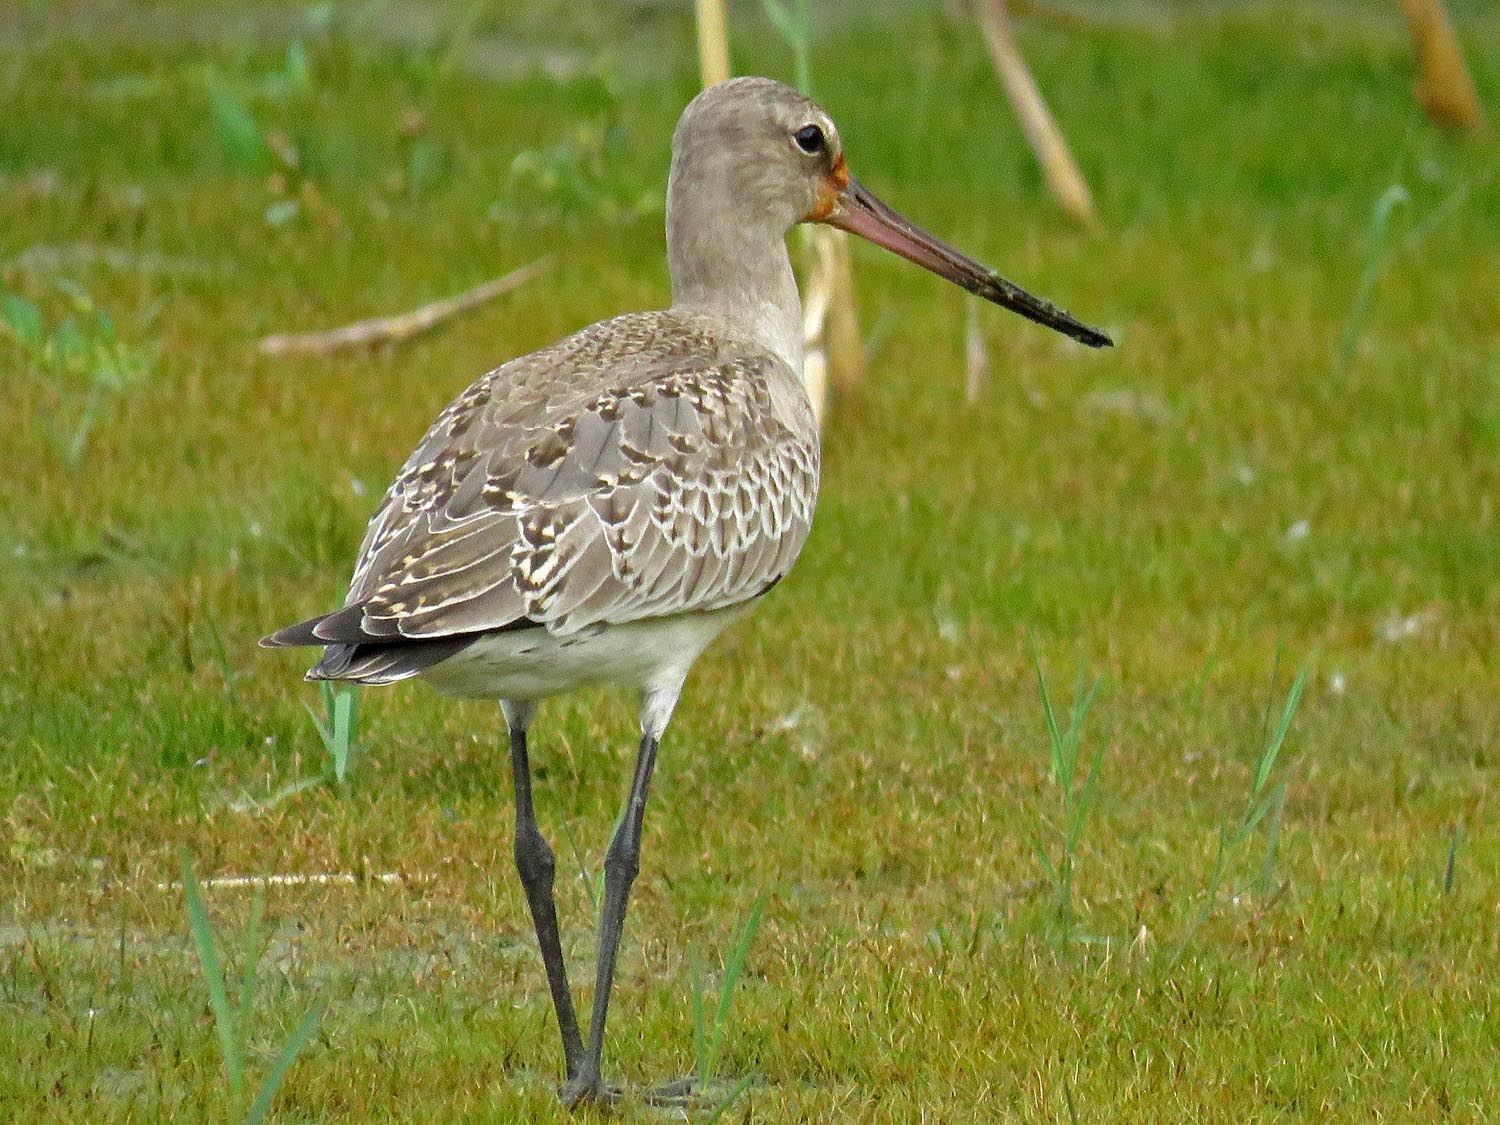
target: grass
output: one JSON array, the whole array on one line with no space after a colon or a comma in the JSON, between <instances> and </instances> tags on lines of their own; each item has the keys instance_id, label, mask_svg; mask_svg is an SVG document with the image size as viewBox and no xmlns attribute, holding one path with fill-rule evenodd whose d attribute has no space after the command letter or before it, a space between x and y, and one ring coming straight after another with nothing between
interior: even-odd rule
<instances>
[{"instance_id":1,"label":"grass","mask_svg":"<svg viewBox=\"0 0 1500 1125\"><path fill-rule=\"evenodd\" d=\"M53 278L53 287L66 300L68 308L51 328L38 305L18 294L6 294L0 304L0 327L11 345L12 374L30 377L41 389L56 412L50 420L53 441L63 463L76 468L84 458L90 435L105 414L111 400L130 391L149 371L150 359L145 353L120 340L112 318L97 306L89 292L77 281L62 275Z\"/></svg>"},{"instance_id":2,"label":"grass","mask_svg":"<svg viewBox=\"0 0 1500 1125\"><path fill-rule=\"evenodd\" d=\"M1430 129L1412 106L1409 43L1392 4L1172 5L1164 22L1121 15L1085 34L1026 24L1021 41L1096 193L1102 230L1076 233L1055 214L1001 100L978 34L934 5L838 6L817 4L810 63L860 178L920 222L1117 335L1113 352L1088 354L993 309L979 319L995 368L987 395L963 405L964 296L871 249L855 257L863 319L877 342L869 384L834 408L816 532L794 574L700 663L662 750L611 1020L609 1074L645 1083L694 1070L693 950L732 949L746 901L767 894L714 1067L723 1083L757 1077L722 1120L1476 1121L1496 1117L1497 835L1500 391L1497 142ZM176 883L183 848L202 876L347 874L353 882L280 882L266 891L267 946L252 982L246 1090L320 996L328 1011L275 1101L282 1119L558 1121L556 1029L510 854L510 798L499 710L404 687L363 693L350 780L264 800L327 765L299 655L258 651L256 637L336 603L377 496L435 412L477 373L600 316L666 300L659 211L671 124L695 85L691 29L674 6L603 6L589 25L562 3L211 7L169 0L137 8L30 4L0 24L0 286L38 310L46 334L79 313L55 279L75 281L149 370L102 398L76 461L65 440L90 406L90 373L38 379L36 353L2 337L0 607L9 626L0 696L0 1116L10 1120L219 1120L229 1113L223 1057ZM560 856L563 934L586 1007L595 870L635 751L631 701L603 691L549 704L532 730L540 817ZM1090 707L1080 763L1105 755L1071 867L1075 931L1104 941L1057 943L1054 887L1036 880L1036 810L1061 807L1040 731L1030 637L1043 668L1086 667L1110 686ZM414 307L546 252L558 268L472 317L397 352L271 360L253 354L254 339ZM1483 100L1500 107L1500 23L1489 7L1453 4ZM789 49L753 5L736 7L736 63L789 77ZM1276 653L1314 654L1283 749L1259 778L1294 681ZM254 894L215 887L220 932L246 931ZM268 146L260 166L231 155L234 102ZM1370 208L1397 179L1410 195L1376 248ZM1213 887L1220 845L1244 820L1275 796ZM1370 262L1379 269L1346 366L1339 355Z\"/></svg>"},{"instance_id":3,"label":"grass","mask_svg":"<svg viewBox=\"0 0 1500 1125\"><path fill-rule=\"evenodd\" d=\"M1252 769L1243 810L1237 822L1220 829L1212 866L1206 881L1199 912L1186 929L1173 959L1180 960L1203 923L1220 904L1221 892L1237 858L1241 856L1261 826L1265 824L1265 847L1257 875L1252 885L1257 892L1264 893L1269 887L1276 857L1287 793L1286 777L1272 785L1272 779L1306 686L1309 669L1304 667L1290 685L1275 731L1266 738ZM1244 891L1235 891L1232 901L1237 903Z\"/></svg>"},{"instance_id":4,"label":"grass","mask_svg":"<svg viewBox=\"0 0 1500 1125\"><path fill-rule=\"evenodd\" d=\"M1408 192L1401 184L1393 184L1384 191L1377 200L1371 213L1368 255L1344 334L1339 356L1339 375L1346 374L1364 330L1381 273L1392 216L1395 211L1409 200Z\"/></svg>"},{"instance_id":5,"label":"grass","mask_svg":"<svg viewBox=\"0 0 1500 1125\"><path fill-rule=\"evenodd\" d=\"M1100 689L1101 681L1097 679L1086 688L1081 670L1066 730L1059 727L1040 657L1033 651L1033 662L1048 741L1049 775L1058 793L1061 814L1054 828L1058 853L1055 859L1049 854L1049 846L1039 841L1036 845L1036 854L1051 886L1060 934L1067 941L1074 937L1075 909L1074 896L1077 856L1083 833L1094 805L1096 785L1106 746L1102 741L1087 765L1086 773L1080 773L1080 751L1084 723Z\"/></svg>"},{"instance_id":6,"label":"grass","mask_svg":"<svg viewBox=\"0 0 1500 1125\"><path fill-rule=\"evenodd\" d=\"M329 681L321 681L320 688L324 711L322 717L309 705L307 709L328 755L327 775L341 785L348 781L361 749L356 740L358 721L358 690L352 686L335 687Z\"/></svg>"},{"instance_id":7,"label":"grass","mask_svg":"<svg viewBox=\"0 0 1500 1125\"><path fill-rule=\"evenodd\" d=\"M697 1088L701 1095L712 1090L732 1008L734 993L746 966L751 946L763 916L765 896L761 895L755 901L734 939L725 963L720 984L718 1002L711 1017L704 1003L704 986L700 972L695 974L693 998L694 1036ZM743 1094L754 1079L753 1073L739 1078L728 1091L718 1098L704 1119L706 1125L722 1116Z\"/></svg>"},{"instance_id":8,"label":"grass","mask_svg":"<svg viewBox=\"0 0 1500 1125\"><path fill-rule=\"evenodd\" d=\"M229 1117L246 1125L258 1125L266 1119L289 1070L314 1035L323 1016L323 1005L315 1004L283 1044L260 1083L252 1101L246 1102L246 1073L257 969L263 952L261 937L265 899L263 888L256 891L241 953L241 978L238 982L237 1005L230 1007L228 979L217 948L217 936L210 921L201 889L189 861L184 855L181 870L190 928L213 1014L229 1090Z\"/></svg>"}]
</instances>

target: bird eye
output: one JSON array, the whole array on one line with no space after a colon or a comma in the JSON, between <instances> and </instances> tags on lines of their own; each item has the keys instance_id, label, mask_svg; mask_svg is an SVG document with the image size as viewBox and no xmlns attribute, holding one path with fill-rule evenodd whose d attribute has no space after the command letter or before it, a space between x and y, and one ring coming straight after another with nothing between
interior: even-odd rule
<instances>
[{"instance_id":1,"label":"bird eye","mask_svg":"<svg viewBox=\"0 0 1500 1125\"><path fill-rule=\"evenodd\" d=\"M812 155L824 151L826 144L826 138L820 127L815 124L809 124L799 129L794 135L794 141L803 152Z\"/></svg>"}]
</instances>

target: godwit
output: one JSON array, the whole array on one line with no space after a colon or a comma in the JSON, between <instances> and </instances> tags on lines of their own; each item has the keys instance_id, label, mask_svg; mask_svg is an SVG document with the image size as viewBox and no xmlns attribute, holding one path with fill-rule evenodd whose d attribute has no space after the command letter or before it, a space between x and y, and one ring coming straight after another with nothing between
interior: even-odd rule
<instances>
[{"instance_id":1,"label":"godwit","mask_svg":"<svg viewBox=\"0 0 1500 1125\"><path fill-rule=\"evenodd\" d=\"M570 1104L605 1097L601 1063L607 1008L630 888L638 871L642 818L659 745L690 667L715 636L788 573L810 529L819 478L819 435L802 383L801 308L784 238L800 222L825 222L860 235L981 296L1095 348L1111 340L910 224L850 177L836 128L824 110L784 84L743 77L704 90L684 110L674 135L665 229L674 303L667 311L628 314L598 323L546 349L510 361L479 378L441 413L393 483L367 529L344 609L281 630L261 642L269 646L327 646L308 679L386 684L420 675L442 693L500 700L508 727L516 802L514 854L544 962L563 1045L567 1078L560 1095ZM641 741L625 811L607 852L592 1019L584 1045L569 989L553 899L554 855L536 826L526 736L539 700L593 682L638 688Z\"/></svg>"}]
</instances>

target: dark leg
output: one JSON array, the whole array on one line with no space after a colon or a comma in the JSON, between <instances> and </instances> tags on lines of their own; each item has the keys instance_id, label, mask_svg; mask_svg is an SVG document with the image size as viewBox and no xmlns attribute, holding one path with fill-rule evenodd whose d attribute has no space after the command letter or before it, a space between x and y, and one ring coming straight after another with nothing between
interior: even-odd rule
<instances>
[{"instance_id":1,"label":"dark leg","mask_svg":"<svg viewBox=\"0 0 1500 1125\"><path fill-rule=\"evenodd\" d=\"M606 1019L616 960L631 886L638 872L643 815L658 746L657 739L648 734L642 740L626 810L606 855L604 901L601 914L596 982L588 1046L580 1067L563 1088L562 1099L570 1105L602 1097L605 1093L601 1078L601 1061Z\"/></svg>"},{"instance_id":2,"label":"dark leg","mask_svg":"<svg viewBox=\"0 0 1500 1125\"><path fill-rule=\"evenodd\" d=\"M534 813L525 726L512 725L509 733L516 800L514 855L521 882L527 897L547 975L564 1049L567 1076L570 1081L577 1076L582 1058L582 1044L560 944L558 921L553 896L555 861L553 852L541 834Z\"/></svg>"}]
</instances>

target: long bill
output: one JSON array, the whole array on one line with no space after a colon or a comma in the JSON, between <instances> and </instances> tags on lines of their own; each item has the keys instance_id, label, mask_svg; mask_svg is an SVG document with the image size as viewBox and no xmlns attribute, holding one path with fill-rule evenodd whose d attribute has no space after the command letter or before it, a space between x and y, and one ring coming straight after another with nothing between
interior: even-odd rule
<instances>
[{"instance_id":1,"label":"long bill","mask_svg":"<svg viewBox=\"0 0 1500 1125\"><path fill-rule=\"evenodd\" d=\"M1113 340L1102 331L1082 323L1067 312L1011 282L908 221L851 177L835 198L831 212L822 221L851 232L893 252L976 295L1094 348L1112 346Z\"/></svg>"}]
</instances>

